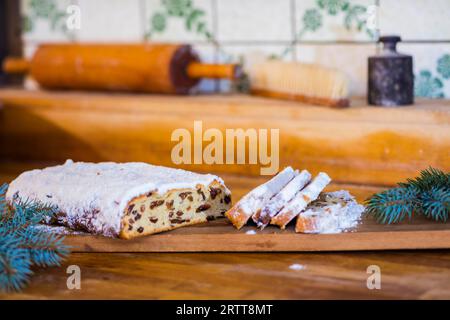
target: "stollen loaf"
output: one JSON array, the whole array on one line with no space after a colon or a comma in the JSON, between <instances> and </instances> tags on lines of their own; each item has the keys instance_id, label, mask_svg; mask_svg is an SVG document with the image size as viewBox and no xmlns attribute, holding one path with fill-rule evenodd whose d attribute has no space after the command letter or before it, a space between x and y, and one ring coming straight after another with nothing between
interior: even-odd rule
<instances>
[{"instance_id":1,"label":"stollen loaf","mask_svg":"<svg viewBox=\"0 0 450 320\"><path fill-rule=\"evenodd\" d=\"M193 172L137 162L123 163L104 162L98 163L74 162L68 159L64 164L43 169L24 172L10 184L6 196L7 201L11 203L19 199L37 201L55 206L58 212L52 222L74 229L107 236L128 239L173 229L202 222L222 216L231 207L231 194L220 177L209 174L198 174Z\"/></svg>"}]
</instances>

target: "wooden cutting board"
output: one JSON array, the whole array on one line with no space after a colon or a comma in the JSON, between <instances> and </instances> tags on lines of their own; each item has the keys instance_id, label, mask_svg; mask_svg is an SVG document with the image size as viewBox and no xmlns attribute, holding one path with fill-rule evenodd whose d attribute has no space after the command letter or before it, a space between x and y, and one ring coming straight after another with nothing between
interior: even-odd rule
<instances>
[{"instance_id":1,"label":"wooden cutting board","mask_svg":"<svg viewBox=\"0 0 450 320\"><path fill-rule=\"evenodd\" d=\"M195 226L182 228L168 232L131 240L111 239L100 236L84 235L67 236L66 243L73 246L73 252L300 252L323 251L355 251L378 250L415 249L437 249L450 248L450 223L438 223L422 218L417 218L412 222L393 225L381 225L375 222L371 217L366 217L355 231L338 234L298 234L294 232L294 227L290 226L285 230L270 226L262 231L253 226L247 226L240 230L236 230L227 220L223 219ZM247 234L249 230L254 230L257 234Z\"/></svg>"},{"instance_id":2,"label":"wooden cutting board","mask_svg":"<svg viewBox=\"0 0 450 320\"><path fill-rule=\"evenodd\" d=\"M327 235L295 234L292 224L285 230L270 226L261 231L254 226L247 226L240 230L236 230L226 219L214 221L199 225L182 228L163 233L130 240L113 239L100 236L84 235L75 235L66 237L65 243L73 247L72 252L282 252L337 251L385 250L406 249L450 249L450 223L437 223L424 218L417 217L411 222L393 225L380 225L371 218L367 216L354 232ZM238 199L258 185L266 181L266 177L249 177L230 175L221 175L233 192L233 196ZM368 185L340 184L332 182L325 191L348 190L360 203L372 194L381 191L384 187ZM0 166L0 181L11 181L21 172L39 167L44 167L51 164L45 163L14 163L7 165ZM255 235L245 234L249 230L256 231Z\"/></svg>"},{"instance_id":3,"label":"wooden cutting board","mask_svg":"<svg viewBox=\"0 0 450 320\"><path fill-rule=\"evenodd\" d=\"M354 231L340 234L298 234L294 232L294 225L290 224L286 230L281 230L274 226L269 226L262 231L251 225L246 226L240 230L236 230L227 219L223 219L131 240L112 239L99 236L68 236L65 243L74 246L73 250L77 252L303 252L326 251L355 251L378 250L417 249L450 249L450 223L438 223L422 217L416 217L413 221L392 225L380 225L372 217L366 216ZM230 175L222 175L224 179L233 192L233 196L239 199L250 190L268 179L262 177L254 178ZM372 194L384 189L377 186L342 184L332 182L325 191L348 190L360 203ZM246 234L253 230L257 234Z\"/></svg>"}]
</instances>

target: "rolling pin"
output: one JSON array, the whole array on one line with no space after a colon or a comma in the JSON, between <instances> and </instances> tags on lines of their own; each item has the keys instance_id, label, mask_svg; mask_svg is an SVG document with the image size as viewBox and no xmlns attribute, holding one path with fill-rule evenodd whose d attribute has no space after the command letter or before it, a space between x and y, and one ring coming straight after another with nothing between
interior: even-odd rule
<instances>
[{"instance_id":1,"label":"rolling pin","mask_svg":"<svg viewBox=\"0 0 450 320\"><path fill-rule=\"evenodd\" d=\"M169 44L44 44L39 47L30 61L19 58L5 58L2 69L7 73L29 74L45 89L105 90L116 91L126 91L171 94L186 94L203 78L224 78L233 79L239 77L241 72L239 66L232 64L209 64L201 63L198 56L189 45Z\"/></svg>"}]
</instances>

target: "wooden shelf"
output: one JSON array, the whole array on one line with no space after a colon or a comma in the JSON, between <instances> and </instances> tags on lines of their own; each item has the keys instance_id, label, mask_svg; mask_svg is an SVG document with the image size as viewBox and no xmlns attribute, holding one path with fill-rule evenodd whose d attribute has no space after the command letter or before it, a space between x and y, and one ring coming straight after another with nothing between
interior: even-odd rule
<instances>
[{"instance_id":1,"label":"wooden shelf","mask_svg":"<svg viewBox=\"0 0 450 320\"><path fill-rule=\"evenodd\" d=\"M177 128L193 129L193 120L202 120L204 129L217 128L223 131L227 128L280 128L280 166L291 165L300 168L307 168L314 173L325 170L336 182L357 184L389 185L415 175L418 171L431 165L446 171L450 170L449 152L450 148L450 102L443 100L422 100L413 106L397 108L367 107L361 99L355 99L349 109L338 110L241 95L205 96L172 96L61 92L27 91L15 89L0 90L0 100L3 106L0 110L0 157L12 161L52 161L61 162L68 158L87 161L143 161L157 164L173 166L170 155L175 142L170 139L172 131ZM259 175L260 167L256 165L203 165L182 165L186 169L198 171L250 175Z\"/></svg>"}]
</instances>

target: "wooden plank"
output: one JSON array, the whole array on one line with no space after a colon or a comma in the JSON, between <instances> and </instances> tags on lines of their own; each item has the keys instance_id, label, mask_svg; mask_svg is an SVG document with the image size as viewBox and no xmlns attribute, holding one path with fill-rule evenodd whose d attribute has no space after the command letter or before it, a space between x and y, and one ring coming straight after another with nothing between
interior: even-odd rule
<instances>
[{"instance_id":1,"label":"wooden plank","mask_svg":"<svg viewBox=\"0 0 450 320\"><path fill-rule=\"evenodd\" d=\"M200 225L177 229L170 232L130 240L112 239L100 236L84 235L67 236L66 244L73 246L74 252L305 252L328 251L357 251L380 250L421 249L450 249L450 224L437 223L420 218L413 222L394 225L381 225L369 218L365 218L356 231L337 234L296 234L291 226L285 230L270 226L261 231L252 226L247 226L238 231L232 227L228 221L222 220L215 221ZM254 230L256 234L246 234L250 230Z\"/></svg>"},{"instance_id":2,"label":"wooden plank","mask_svg":"<svg viewBox=\"0 0 450 320\"><path fill-rule=\"evenodd\" d=\"M183 300L196 299L279 299L450 299L450 252L446 250L428 251L317 253L174 253L170 254L156 253L73 253L60 268L34 268L30 284L22 293L0 293L0 299L179 299ZM71 265L78 265L81 270L81 290L68 290L66 268ZM369 290L366 285L369 275L366 268L372 264L380 267L382 274L381 290ZM305 269L295 271L289 267L294 264L300 264Z\"/></svg>"},{"instance_id":3,"label":"wooden plank","mask_svg":"<svg viewBox=\"0 0 450 320\"><path fill-rule=\"evenodd\" d=\"M4 104L0 114L0 157L16 160L32 160L63 161L68 158L89 161L142 161L174 167L170 156L172 147L176 144L169 139L173 130L179 128L192 129L194 120L202 120L204 128L217 128L223 132L226 128L280 128L280 166L291 165L304 167L314 173L325 170L335 181L346 183L389 185L415 175L422 169L433 166L449 172L450 128L450 103L446 101L419 101L414 107L396 108L377 108L365 106L361 100L354 101L351 109L335 110L280 101L244 96L214 96L178 97L139 95L33 92L17 90L0 90L0 100ZM260 175L260 165L214 165L213 170L220 173ZM209 164L195 165L181 165L181 167L195 171L208 172L212 170Z\"/></svg>"}]
</instances>

